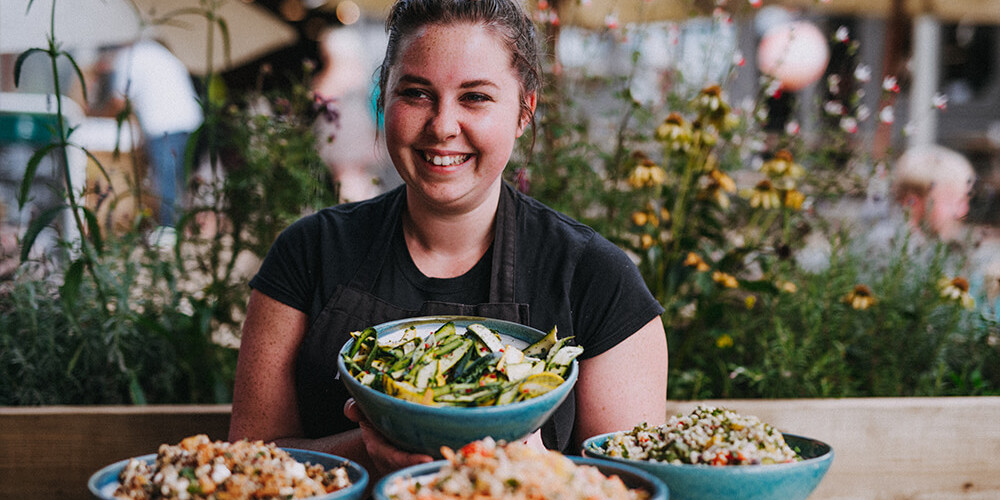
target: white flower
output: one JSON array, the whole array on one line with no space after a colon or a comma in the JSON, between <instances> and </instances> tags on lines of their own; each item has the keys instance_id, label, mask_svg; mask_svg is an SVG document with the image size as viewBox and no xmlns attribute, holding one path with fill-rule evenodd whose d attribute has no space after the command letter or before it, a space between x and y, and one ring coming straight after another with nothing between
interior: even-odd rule
<instances>
[{"instance_id":1,"label":"white flower","mask_svg":"<svg viewBox=\"0 0 1000 500\"><path fill-rule=\"evenodd\" d=\"M863 104L858 106L856 113L856 116L859 121L863 121L867 119L871 115L871 111L869 107Z\"/></svg>"},{"instance_id":2,"label":"white flower","mask_svg":"<svg viewBox=\"0 0 1000 500\"><path fill-rule=\"evenodd\" d=\"M932 99L932 103L934 107L940 110L946 110L948 100L947 96L941 93L936 93Z\"/></svg>"},{"instance_id":3,"label":"white flower","mask_svg":"<svg viewBox=\"0 0 1000 500\"><path fill-rule=\"evenodd\" d=\"M886 124L890 124L894 122L894 111L892 106L885 106L879 113L879 118L881 122Z\"/></svg>"},{"instance_id":4,"label":"white flower","mask_svg":"<svg viewBox=\"0 0 1000 500\"><path fill-rule=\"evenodd\" d=\"M860 82L865 83L870 82L872 74L871 69L868 65L859 64L855 70L854 74L854 78Z\"/></svg>"},{"instance_id":5,"label":"white flower","mask_svg":"<svg viewBox=\"0 0 1000 500\"><path fill-rule=\"evenodd\" d=\"M836 31L835 35L835 39L839 42L843 43L849 41L849 32L847 26L840 26Z\"/></svg>"},{"instance_id":6,"label":"white flower","mask_svg":"<svg viewBox=\"0 0 1000 500\"><path fill-rule=\"evenodd\" d=\"M832 100L828 101L824 104L824 111L828 114L837 116L845 114L845 109L843 105L840 101Z\"/></svg>"},{"instance_id":7,"label":"white flower","mask_svg":"<svg viewBox=\"0 0 1000 500\"><path fill-rule=\"evenodd\" d=\"M609 29L615 29L619 26L618 17L616 14L609 14L605 16L605 26Z\"/></svg>"},{"instance_id":8,"label":"white flower","mask_svg":"<svg viewBox=\"0 0 1000 500\"><path fill-rule=\"evenodd\" d=\"M858 130L858 123L856 119L852 117L843 117L840 121L840 127L845 131L852 134L856 133Z\"/></svg>"},{"instance_id":9,"label":"white flower","mask_svg":"<svg viewBox=\"0 0 1000 500\"><path fill-rule=\"evenodd\" d=\"M897 93L901 91L896 78L892 76L888 76L883 79L882 86L883 90L890 92Z\"/></svg>"},{"instance_id":10,"label":"white flower","mask_svg":"<svg viewBox=\"0 0 1000 500\"><path fill-rule=\"evenodd\" d=\"M839 93L840 78L839 75L832 74L828 77L827 82L828 88L830 93L835 94Z\"/></svg>"},{"instance_id":11,"label":"white flower","mask_svg":"<svg viewBox=\"0 0 1000 500\"><path fill-rule=\"evenodd\" d=\"M786 123L785 130L786 134L791 135L797 135L800 130L800 126L798 122L794 120L791 120Z\"/></svg>"}]
</instances>

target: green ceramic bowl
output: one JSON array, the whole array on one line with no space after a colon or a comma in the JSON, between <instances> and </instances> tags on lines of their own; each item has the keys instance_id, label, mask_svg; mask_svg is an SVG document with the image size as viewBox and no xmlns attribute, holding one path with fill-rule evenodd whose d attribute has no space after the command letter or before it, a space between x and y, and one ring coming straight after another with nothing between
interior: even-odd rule
<instances>
[{"instance_id":1,"label":"green ceramic bowl","mask_svg":"<svg viewBox=\"0 0 1000 500\"><path fill-rule=\"evenodd\" d=\"M335 468L342 465L346 467L351 486L325 495L313 497L309 500L358 500L362 498L369 481L369 476L366 470L355 462L333 455L312 451L287 448L283 448L291 457L300 462L321 465L327 469ZM88 482L88 488L95 497L102 500L114 500L113 493L120 484L118 477L130 459L126 459L104 467L92 475ZM155 463L157 454L149 454L134 458L151 464Z\"/></svg>"},{"instance_id":2,"label":"green ceramic bowl","mask_svg":"<svg viewBox=\"0 0 1000 500\"><path fill-rule=\"evenodd\" d=\"M805 500L819 484L833 461L834 453L830 446L814 439L783 433L786 442L805 459L798 462L781 464L725 466L677 464L609 457L602 452L605 443L615 432L592 437L584 442L582 451L584 456L632 466L643 470L661 479L669 487L672 500L711 500L728 499L751 500Z\"/></svg>"},{"instance_id":3,"label":"green ceramic bowl","mask_svg":"<svg viewBox=\"0 0 1000 500\"><path fill-rule=\"evenodd\" d=\"M577 380L578 368L575 359L565 380L556 388L536 398L504 405L476 407L427 406L390 396L360 383L350 375L342 357L353 345L353 339L345 344L337 360L340 378L361 409L376 429L401 449L441 458L440 449L443 445L457 450L469 442L489 436L498 441L512 442L524 438L540 428L569 394ZM431 333L451 320L459 330L473 323L479 323L498 332L506 342L523 348L544 337L544 333L534 328L510 322L480 317L450 316L436 316L405 319L386 323L375 327L380 338L397 334L414 325L420 333Z\"/></svg>"}]
</instances>

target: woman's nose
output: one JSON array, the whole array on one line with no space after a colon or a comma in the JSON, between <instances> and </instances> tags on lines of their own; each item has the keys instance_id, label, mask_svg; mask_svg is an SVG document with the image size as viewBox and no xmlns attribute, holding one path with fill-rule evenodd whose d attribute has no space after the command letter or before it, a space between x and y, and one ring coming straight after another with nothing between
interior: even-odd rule
<instances>
[{"instance_id":1,"label":"woman's nose","mask_svg":"<svg viewBox=\"0 0 1000 500\"><path fill-rule=\"evenodd\" d=\"M436 106L426 125L426 132L437 140L446 140L454 137L460 134L461 128L458 110L452 105L445 103Z\"/></svg>"}]
</instances>

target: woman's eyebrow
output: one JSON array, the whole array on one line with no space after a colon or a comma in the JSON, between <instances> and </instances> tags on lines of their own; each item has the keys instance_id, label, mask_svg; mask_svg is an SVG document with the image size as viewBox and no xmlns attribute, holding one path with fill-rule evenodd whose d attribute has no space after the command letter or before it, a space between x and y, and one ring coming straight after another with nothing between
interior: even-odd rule
<instances>
[{"instance_id":1,"label":"woman's eyebrow","mask_svg":"<svg viewBox=\"0 0 1000 500\"><path fill-rule=\"evenodd\" d=\"M465 89L480 87L491 87L498 88L499 86L490 80L486 79L479 79L462 82L459 87ZM431 86L432 84L430 80L420 76L409 74L400 75L400 82L420 85Z\"/></svg>"},{"instance_id":2,"label":"woman's eyebrow","mask_svg":"<svg viewBox=\"0 0 1000 500\"><path fill-rule=\"evenodd\" d=\"M488 87L493 87L498 88L498 85L489 80L481 79L479 80L473 80L461 83L460 87L464 89L487 86Z\"/></svg>"},{"instance_id":3,"label":"woman's eyebrow","mask_svg":"<svg viewBox=\"0 0 1000 500\"><path fill-rule=\"evenodd\" d=\"M425 78L414 75L405 74L400 76L399 81L409 83L430 86L431 82Z\"/></svg>"}]
</instances>

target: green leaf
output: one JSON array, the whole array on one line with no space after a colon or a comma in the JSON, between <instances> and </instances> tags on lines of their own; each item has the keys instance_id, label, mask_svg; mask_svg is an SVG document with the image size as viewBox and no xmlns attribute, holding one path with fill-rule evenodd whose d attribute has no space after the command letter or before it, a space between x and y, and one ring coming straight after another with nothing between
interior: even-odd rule
<instances>
[{"instance_id":1,"label":"green leaf","mask_svg":"<svg viewBox=\"0 0 1000 500\"><path fill-rule=\"evenodd\" d=\"M147 402L144 391L141 386L135 372L130 370L129 373L129 391L132 402L136 405L146 405Z\"/></svg>"},{"instance_id":2,"label":"green leaf","mask_svg":"<svg viewBox=\"0 0 1000 500\"><path fill-rule=\"evenodd\" d=\"M72 55L66 52L61 52L70 62L76 74L81 86L83 100L85 103L88 99L87 96L87 92L86 81L80 68L75 60Z\"/></svg>"},{"instance_id":3,"label":"green leaf","mask_svg":"<svg viewBox=\"0 0 1000 500\"><path fill-rule=\"evenodd\" d=\"M84 267L84 260L75 260L68 268L65 274L63 284L60 288L60 295L66 306L71 310L75 309L75 306L79 297Z\"/></svg>"},{"instance_id":4,"label":"green leaf","mask_svg":"<svg viewBox=\"0 0 1000 500\"><path fill-rule=\"evenodd\" d=\"M59 213L63 210L68 209L68 205L63 204L52 207L44 211L40 214L32 221L27 230L22 241L21 256L21 262L26 262L29 257L31 248L41 231L48 227Z\"/></svg>"},{"instance_id":5,"label":"green leaf","mask_svg":"<svg viewBox=\"0 0 1000 500\"><path fill-rule=\"evenodd\" d=\"M24 61L32 54L37 52L46 53L45 49L37 48L31 48L21 53L17 58L15 62L14 69L14 83L15 87L19 86L20 75ZM30 3L29 6L30 9Z\"/></svg>"},{"instance_id":6,"label":"green leaf","mask_svg":"<svg viewBox=\"0 0 1000 500\"><path fill-rule=\"evenodd\" d=\"M55 144L48 144L35 152L29 160L25 170L25 174L20 187L20 191L18 195L19 210L24 208L25 203L28 201L28 197L39 165L42 159L58 145Z\"/></svg>"},{"instance_id":7,"label":"green leaf","mask_svg":"<svg viewBox=\"0 0 1000 500\"><path fill-rule=\"evenodd\" d=\"M87 221L87 228L90 239L98 254L103 253L103 240L100 226L96 212L88 207L79 207Z\"/></svg>"}]
</instances>

